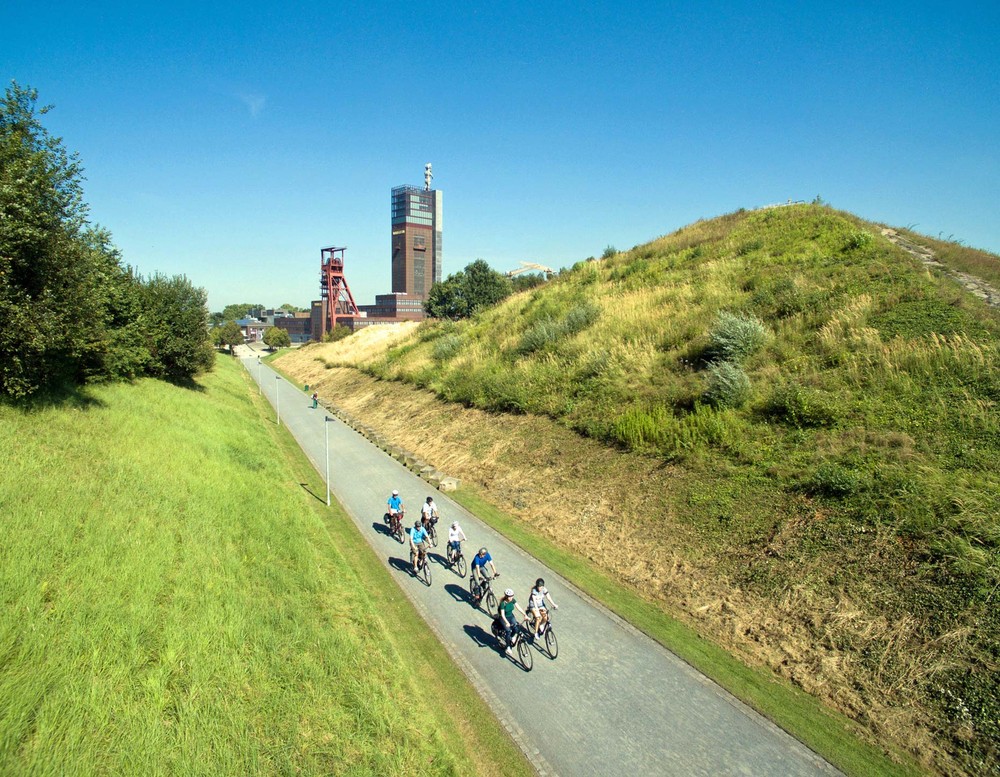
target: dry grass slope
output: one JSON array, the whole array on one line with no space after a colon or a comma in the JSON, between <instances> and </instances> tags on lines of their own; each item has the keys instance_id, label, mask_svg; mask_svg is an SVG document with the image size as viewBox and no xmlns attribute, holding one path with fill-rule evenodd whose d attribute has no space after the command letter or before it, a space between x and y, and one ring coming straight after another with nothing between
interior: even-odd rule
<instances>
[{"instance_id":1,"label":"dry grass slope","mask_svg":"<svg viewBox=\"0 0 1000 777\"><path fill-rule=\"evenodd\" d=\"M1000 585L1000 359L997 315L881 236L877 226L825 207L803 206L730 215L697 223L605 261L581 263L559 278L462 323L427 323L369 347L362 332L350 353L340 344L305 348L281 364L405 446L418 447L431 462L481 487L489 499L561 544L574 547L749 661L770 667L862 723L875 739L900 743L937 773L979 773L1000 768L1000 624L995 605Z\"/></svg>"}]
</instances>

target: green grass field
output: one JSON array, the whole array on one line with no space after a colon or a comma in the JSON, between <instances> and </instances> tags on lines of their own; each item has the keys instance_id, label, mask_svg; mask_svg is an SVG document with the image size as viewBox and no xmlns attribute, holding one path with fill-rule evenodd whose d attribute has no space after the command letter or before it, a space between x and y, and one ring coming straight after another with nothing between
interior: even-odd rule
<instances>
[{"instance_id":1,"label":"green grass field","mask_svg":"<svg viewBox=\"0 0 1000 777\"><path fill-rule=\"evenodd\" d=\"M0 564L0 774L445 774L484 773L531 773L528 765L431 636L344 515L314 497L322 487L294 443L273 425L235 362L223 358L195 391L151 380L101 387L27 411L0 406L0 507L4 520Z\"/></svg>"}]
</instances>

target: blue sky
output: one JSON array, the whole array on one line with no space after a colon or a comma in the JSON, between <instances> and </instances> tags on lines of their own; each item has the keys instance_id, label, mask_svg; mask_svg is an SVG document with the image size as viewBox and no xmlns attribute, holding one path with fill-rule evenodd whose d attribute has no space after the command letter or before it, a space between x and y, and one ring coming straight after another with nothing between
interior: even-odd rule
<instances>
[{"instance_id":1,"label":"blue sky","mask_svg":"<svg viewBox=\"0 0 1000 777\"><path fill-rule=\"evenodd\" d=\"M444 192L444 273L449 275L477 257L504 271L525 260L560 268L614 246L625 249L697 220L737 209L817 197L861 216L1000 251L1000 3L853 3L384 3L0 3L0 76L39 89L41 103L56 105L45 121L81 159L86 171L85 191L93 220L111 230L128 263L145 273L184 274L208 290L213 311L233 302L306 305L318 295L319 248L347 245L346 275L358 303L390 290L389 191L400 183L421 184L424 163L433 162L436 187Z\"/></svg>"}]
</instances>

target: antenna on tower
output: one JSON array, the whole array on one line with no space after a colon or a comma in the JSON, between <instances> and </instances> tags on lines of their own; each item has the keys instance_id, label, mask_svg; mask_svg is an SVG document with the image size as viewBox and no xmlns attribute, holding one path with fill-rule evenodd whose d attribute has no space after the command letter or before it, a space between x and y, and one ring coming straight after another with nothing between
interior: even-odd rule
<instances>
[{"instance_id":1,"label":"antenna on tower","mask_svg":"<svg viewBox=\"0 0 1000 777\"><path fill-rule=\"evenodd\" d=\"M433 176L431 163L427 163L425 166L424 179L425 177L425 191L431 191L431 183Z\"/></svg>"}]
</instances>

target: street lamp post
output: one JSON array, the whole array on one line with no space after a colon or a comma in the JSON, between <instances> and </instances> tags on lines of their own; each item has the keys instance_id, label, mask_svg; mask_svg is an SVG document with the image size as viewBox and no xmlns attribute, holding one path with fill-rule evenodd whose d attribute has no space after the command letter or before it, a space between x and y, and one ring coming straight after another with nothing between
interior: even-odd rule
<instances>
[{"instance_id":1,"label":"street lamp post","mask_svg":"<svg viewBox=\"0 0 1000 777\"><path fill-rule=\"evenodd\" d=\"M276 405L277 425L280 426L280 390L279 392L280 384L280 376L276 375L275 377L276 383L276 387L275 391L276 395Z\"/></svg>"},{"instance_id":2,"label":"street lamp post","mask_svg":"<svg viewBox=\"0 0 1000 777\"><path fill-rule=\"evenodd\" d=\"M261 376L261 372L262 368L260 355L259 354L257 358L258 372L258 379L259 395L263 394L262 393Z\"/></svg>"},{"instance_id":3,"label":"street lamp post","mask_svg":"<svg viewBox=\"0 0 1000 777\"><path fill-rule=\"evenodd\" d=\"M330 475L329 452L329 444L328 425L331 420L329 416L325 416L324 422L325 438L326 477L326 503L328 507L331 503L330 486Z\"/></svg>"}]
</instances>

